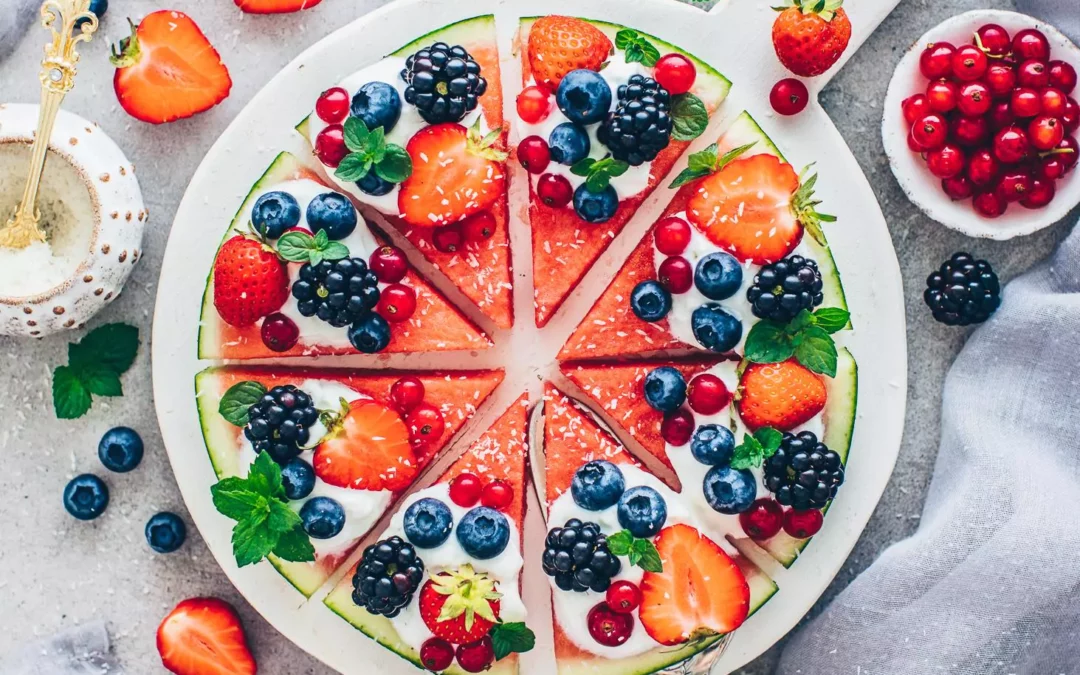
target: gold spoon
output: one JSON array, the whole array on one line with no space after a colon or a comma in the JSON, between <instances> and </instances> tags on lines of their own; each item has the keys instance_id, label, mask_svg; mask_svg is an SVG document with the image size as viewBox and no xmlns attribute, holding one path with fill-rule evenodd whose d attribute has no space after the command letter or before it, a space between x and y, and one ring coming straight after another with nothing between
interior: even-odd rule
<instances>
[{"instance_id":1,"label":"gold spoon","mask_svg":"<svg viewBox=\"0 0 1080 675\"><path fill-rule=\"evenodd\" d=\"M39 76L42 86L41 102L38 123L32 146L28 177L21 201L13 216L0 231L0 247L22 249L34 242L45 242L46 236L39 226L40 213L37 207L38 194L52 131L61 104L66 94L73 88L79 56L75 48L79 42L89 41L98 27L98 18L89 10L90 0L45 0L41 8L42 25L52 31L52 42L45 45L45 56ZM57 30L58 21L63 28ZM76 28L78 21L83 22Z\"/></svg>"}]
</instances>

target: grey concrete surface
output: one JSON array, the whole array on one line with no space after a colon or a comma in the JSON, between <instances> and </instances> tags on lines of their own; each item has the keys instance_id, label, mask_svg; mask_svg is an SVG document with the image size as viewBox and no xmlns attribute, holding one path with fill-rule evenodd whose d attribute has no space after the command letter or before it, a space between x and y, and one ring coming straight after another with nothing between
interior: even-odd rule
<instances>
[{"instance_id":1,"label":"grey concrete surface","mask_svg":"<svg viewBox=\"0 0 1080 675\"><path fill-rule=\"evenodd\" d=\"M195 118L156 128L130 119L115 103L103 39L86 49L77 87L65 107L101 124L136 163L150 213L144 258L122 296L94 322L127 321L140 326L144 343L133 370L124 379L125 397L97 403L89 416L74 422L56 422L49 405L49 370L65 360L67 335L34 342L0 338L0 493L4 502L0 514L0 656L34 639L91 619L105 619L113 635L117 655L130 674L162 673L154 644L154 630L161 617L181 598L208 593L234 601L241 610L262 674L328 674L327 669L282 638L240 599L212 558L193 527L182 551L165 557L150 552L141 533L146 519L160 509L185 513L157 430L151 396L148 340L159 266L175 209L193 171L212 142L259 88L306 46L380 3L373 0L327 0L313 10L287 17L245 17L227 0L173 0L170 6L193 15L223 55L235 81L231 95L221 106ZM989 259L1006 279L1045 256L1069 228L1064 223L1034 236L1005 243L974 241L929 221L907 201L889 171L879 135L880 106L893 68L905 49L928 28L950 15L977 7L1013 7L1007 0L905 0L826 91L822 98L873 185L889 223L905 280L910 355L907 427L898 466L880 506L845 567L818 606L836 595L887 546L915 530L938 447L941 385L949 364L964 342L965 332L935 325L920 300L924 276L951 253L964 248ZM140 430L148 448L143 465L132 474L107 476L113 500L106 516L91 524L78 523L65 514L59 498L64 484L77 471L100 471L95 449L102 432L121 423ZM0 101L37 101L35 67L41 55L42 33L34 31L0 67ZM113 40L123 35L125 15L138 16L163 6L159 0L113 0L102 32ZM782 644L740 672L746 675L771 673Z\"/></svg>"}]
</instances>

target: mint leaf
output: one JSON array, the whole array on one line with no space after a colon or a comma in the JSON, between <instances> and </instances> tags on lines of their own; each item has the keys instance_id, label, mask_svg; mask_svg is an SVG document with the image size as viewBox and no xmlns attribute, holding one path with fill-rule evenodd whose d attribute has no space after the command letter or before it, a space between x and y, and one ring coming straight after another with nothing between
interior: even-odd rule
<instances>
[{"instance_id":1,"label":"mint leaf","mask_svg":"<svg viewBox=\"0 0 1080 675\"><path fill-rule=\"evenodd\" d=\"M314 235L301 231L286 232L278 241L278 253L280 257L289 262L308 263L315 265L324 260L338 260L349 256L349 249L339 241L330 241L324 229Z\"/></svg>"},{"instance_id":2,"label":"mint leaf","mask_svg":"<svg viewBox=\"0 0 1080 675\"><path fill-rule=\"evenodd\" d=\"M815 323L814 315L804 308L793 318L785 328L786 332L790 335L795 335L800 331L809 326Z\"/></svg>"},{"instance_id":3,"label":"mint leaf","mask_svg":"<svg viewBox=\"0 0 1080 675\"><path fill-rule=\"evenodd\" d=\"M714 168L714 171L720 171L733 161L739 158L756 144L756 142L751 142L751 143L732 149L719 158Z\"/></svg>"},{"instance_id":4,"label":"mint leaf","mask_svg":"<svg viewBox=\"0 0 1080 675\"><path fill-rule=\"evenodd\" d=\"M379 177L391 183L400 184L411 176L413 168L411 157L404 148L395 144L391 144L386 147L385 156L375 165L374 170Z\"/></svg>"},{"instance_id":5,"label":"mint leaf","mask_svg":"<svg viewBox=\"0 0 1080 675\"><path fill-rule=\"evenodd\" d=\"M752 434L754 438L762 447L767 456L771 456L781 445L783 438L782 432L770 427L762 427Z\"/></svg>"},{"instance_id":6,"label":"mint leaf","mask_svg":"<svg viewBox=\"0 0 1080 675\"><path fill-rule=\"evenodd\" d=\"M53 402L56 415L59 419L74 419L84 416L89 410L92 403L91 393L72 368L65 366L59 366L54 370L52 386Z\"/></svg>"},{"instance_id":7,"label":"mint leaf","mask_svg":"<svg viewBox=\"0 0 1080 675\"><path fill-rule=\"evenodd\" d=\"M357 117L349 116L345 121L343 127L343 134L345 145L351 152L358 153L364 153L367 147L369 137L371 133L364 122Z\"/></svg>"},{"instance_id":8,"label":"mint leaf","mask_svg":"<svg viewBox=\"0 0 1080 675\"><path fill-rule=\"evenodd\" d=\"M267 524L270 530L277 533L282 534L301 526L302 522L300 516L287 505L284 502L275 500L269 503L269 513Z\"/></svg>"},{"instance_id":9,"label":"mint leaf","mask_svg":"<svg viewBox=\"0 0 1080 675\"><path fill-rule=\"evenodd\" d=\"M744 354L747 360L756 363L777 363L788 360L795 352L795 345L792 337L787 331L785 326L770 320L763 320L753 326L747 336L744 349Z\"/></svg>"},{"instance_id":10,"label":"mint leaf","mask_svg":"<svg viewBox=\"0 0 1080 675\"><path fill-rule=\"evenodd\" d=\"M245 381L236 384L229 388L223 396L219 404L218 410L222 417L231 424L242 428L247 425L249 418L248 414L249 410L267 391L266 387L259 382Z\"/></svg>"},{"instance_id":11,"label":"mint leaf","mask_svg":"<svg viewBox=\"0 0 1080 675\"><path fill-rule=\"evenodd\" d=\"M653 67L660 58L660 54L657 48L644 37L635 31L628 29L622 29L616 34L615 47L625 52L625 60L630 63L639 62L648 67Z\"/></svg>"},{"instance_id":12,"label":"mint leaf","mask_svg":"<svg viewBox=\"0 0 1080 675\"><path fill-rule=\"evenodd\" d=\"M576 176L587 177L590 173L597 160L593 158L586 157L578 162L571 166L571 173Z\"/></svg>"},{"instance_id":13,"label":"mint leaf","mask_svg":"<svg viewBox=\"0 0 1080 675\"><path fill-rule=\"evenodd\" d=\"M238 566L242 567L259 562L270 553L279 538L266 526L268 516L264 513L254 515L238 522L233 528L232 539L234 557Z\"/></svg>"},{"instance_id":14,"label":"mint leaf","mask_svg":"<svg viewBox=\"0 0 1080 675\"><path fill-rule=\"evenodd\" d=\"M584 158L571 167L571 172L575 175L586 177L585 185L587 190L594 193L600 193L609 187L611 178L623 175L629 168L629 163L608 156L598 160L591 158Z\"/></svg>"},{"instance_id":15,"label":"mint leaf","mask_svg":"<svg viewBox=\"0 0 1080 675\"><path fill-rule=\"evenodd\" d=\"M835 333L846 328L850 320L850 313L845 309L827 307L818 309L813 315L815 324L824 330L829 333Z\"/></svg>"},{"instance_id":16,"label":"mint leaf","mask_svg":"<svg viewBox=\"0 0 1080 675\"><path fill-rule=\"evenodd\" d=\"M795 337L794 355L799 362L811 371L831 377L835 377L837 366L837 352L835 344L830 335L822 328L815 325L807 328Z\"/></svg>"},{"instance_id":17,"label":"mint leaf","mask_svg":"<svg viewBox=\"0 0 1080 675\"><path fill-rule=\"evenodd\" d=\"M233 520L241 520L256 512L265 512L269 515L269 502L265 497L247 489L245 479L234 477L228 477L211 486L212 501L215 507L220 513Z\"/></svg>"},{"instance_id":18,"label":"mint leaf","mask_svg":"<svg viewBox=\"0 0 1080 675\"><path fill-rule=\"evenodd\" d=\"M662 560L653 542L647 539L636 539L633 544L633 551L636 555L637 560L631 563L648 572L659 573L663 572L663 567Z\"/></svg>"},{"instance_id":19,"label":"mint leaf","mask_svg":"<svg viewBox=\"0 0 1080 675\"><path fill-rule=\"evenodd\" d=\"M490 634L494 653L495 661L501 660L512 653L523 653L532 650L535 645L535 634L522 622L511 622L509 623L499 623L494 626Z\"/></svg>"},{"instance_id":20,"label":"mint leaf","mask_svg":"<svg viewBox=\"0 0 1080 675\"><path fill-rule=\"evenodd\" d=\"M139 330L133 326L120 323L114 323L101 326L91 331L77 344L69 346L69 364L76 367L92 364L100 365L112 370L119 375L127 371L131 366L136 356L139 344Z\"/></svg>"},{"instance_id":21,"label":"mint leaf","mask_svg":"<svg viewBox=\"0 0 1080 675\"><path fill-rule=\"evenodd\" d=\"M705 149L696 153L691 154L688 159L688 168L692 170L708 173L714 169L718 159L718 144L714 143Z\"/></svg>"},{"instance_id":22,"label":"mint leaf","mask_svg":"<svg viewBox=\"0 0 1080 675\"><path fill-rule=\"evenodd\" d=\"M688 160L688 167L679 174L669 187L673 189L681 187L689 183L719 171L753 147L755 143L747 144L729 151L722 156L718 156L719 150L718 144L714 143L698 153L691 154Z\"/></svg>"},{"instance_id":23,"label":"mint leaf","mask_svg":"<svg viewBox=\"0 0 1080 675\"><path fill-rule=\"evenodd\" d=\"M383 127L378 127L371 131L367 139L366 150L362 153L375 164L380 163L386 157L387 147Z\"/></svg>"},{"instance_id":24,"label":"mint leaf","mask_svg":"<svg viewBox=\"0 0 1080 675\"><path fill-rule=\"evenodd\" d=\"M122 385L120 380L120 376L117 372L103 364L88 365L77 368L76 373L90 393L97 396L118 397L123 395Z\"/></svg>"},{"instance_id":25,"label":"mint leaf","mask_svg":"<svg viewBox=\"0 0 1080 675\"><path fill-rule=\"evenodd\" d=\"M607 537L607 541L608 547L612 554L619 556L626 556L630 553L633 541L633 535L627 530L623 530L611 536Z\"/></svg>"},{"instance_id":26,"label":"mint leaf","mask_svg":"<svg viewBox=\"0 0 1080 675\"><path fill-rule=\"evenodd\" d=\"M752 435L748 434L744 435L743 442L735 448L730 466L738 471L762 466L763 462L774 454L779 447L783 437L782 433L770 427L763 427Z\"/></svg>"},{"instance_id":27,"label":"mint leaf","mask_svg":"<svg viewBox=\"0 0 1080 675\"><path fill-rule=\"evenodd\" d=\"M338 178L344 181L353 182L358 181L368 175L373 166L373 161L359 153L351 153L343 158L336 169L334 175Z\"/></svg>"},{"instance_id":28,"label":"mint leaf","mask_svg":"<svg viewBox=\"0 0 1080 675\"><path fill-rule=\"evenodd\" d=\"M686 93L675 97L671 107L672 129L672 139L679 141L690 141L696 139L706 131L709 121L708 111L703 101L693 93Z\"/></svg>"},{"instance_id":29,"label":"mint leaf","mask_svg":"<svg viewBox=\"0 0 1080 675\"><path fill-rule=\"evenodd\" d=\"M272 548L272 553L282 560L293 562L309 562L315 559L314 550L309 537L301 526L281 534L276 545Z\"/></svg>"},{"instance_id":30,"label":"mint leaf","mask_svg":"<svg viewBox=\"0 0 1080 675\"><path fill-rule=\"evenodd\" d=\"M338 241L331 241L319 251L323 259L332 261L344 259L351 254L347 246Z\"/></svg>"},{"instance_id":31,"label":"mint leaf","mask_svg":"<svg viewBox=\"0 0 1080 675\"><path fill-rule=\"evenodd\" d=\"M248 479L250 488L269 499L286 500L282 479L281 468L266 452L259 454L249 469Z\"/></svg>"}]
</instances>

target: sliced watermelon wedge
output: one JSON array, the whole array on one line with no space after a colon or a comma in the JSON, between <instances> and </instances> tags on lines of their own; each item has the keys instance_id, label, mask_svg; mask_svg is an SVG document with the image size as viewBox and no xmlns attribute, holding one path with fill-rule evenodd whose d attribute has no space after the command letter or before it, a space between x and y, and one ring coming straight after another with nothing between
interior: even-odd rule
<instances>
[{"instance_id":1,"label":"sliced watermelon wedge","mask_svg":"<svg viewBox=\"0 0 1080 675\"><path fill-rule=\"evenodd\" d=\"M464 473L472 473L486 483L497 479L509 483L514 491L514 499L504 512L516 527L519 537L508 545L520 557L523 545L524 518L526 510L528 396L523 395L430 487L411 495L387 528L401 537L399 518L409 504L426 496L434 496L455 508L446 497L446 486L455 478ZM329 608L363 633L420 668L424 668L417 648L404 640L395 628L393 621L385 617L373 615L355 604L352 598L355 567L323 601ZM494 664L487 672L508 675L519 672L517 655L510 655ZM465 673L456 664L442 672L457 675ZM484 562L474 561L476 571L484 571ZM522 621L525 617L504 616L504 620ZM505 592L504 588L503 612L508 612ZM516 581L519 596L521 579L519 575ZM418 549L420 557L424 558L424 549ZM380 536L380 540L390 535L389 531ZM429 565L428 576L433 571Z\"/></svg>"},{"instance_id":2,"label":"sliced watermelon wedge","mask_svg":"<svg viewBox=\"0 0 1080 675\"><path fill-rule=\"evenodd\" d=\"M388 399L390 388L402 374L392 371L323 370L280 367L245 367L223 366L206 369L196 376L195 384L200 421L207 450L218 479L246 474L245 462L253 459L254 452L244 438L242 429L229 423L218 411L222 397L231 386L244 381L256 381L268 387L291 384L304 388L306 382L344 392L354 392L357 399L367 397L383 403ZM426 445L415 457L417 468L414 480L418 479L505 376L501 370L485 371L425 372L409 374L418 377L425 387L425 402L441 409L446 425L442 437ZM309 598L349 556L366 532L355 532L351 540L336 543L333 551L324 555L317 553L314 563L287 562L271 557L270 561L289 582ZM407 488L370 499L374 508L382 505L382 511L363 515L372 525L406 492Z\"/></svg>"},{"instance_id":3,"label":"sliced watermelon wedge","mask_svg":"<svg viewBox=\"0 0 1080 675\"><path fill-rule=\"evenodd\" d=\"M532 232L535 323L539 327L546 325L592 266L661 182L688 147L690 143L673 140L652 163L647 188L638 194L620 201L619 208L613 217L602 224L594 225L580 219L572 208L553 209L538 200L531 180L529 215ZM661 54L680 53L690 59L697 68L697 78L691 92L701 99L710 115L715 111L727 96L732 83L713 68L696 57L673 45L648 34L637 31L640 35L656 46ZM522 19L519 29L518 42L522 47L523 84L528 85L532 77L526 48L530 30L537 17ZM616 24L584 19L608 36L614 43L616 34L627 27Z\"/></svg>"}]
</instances>

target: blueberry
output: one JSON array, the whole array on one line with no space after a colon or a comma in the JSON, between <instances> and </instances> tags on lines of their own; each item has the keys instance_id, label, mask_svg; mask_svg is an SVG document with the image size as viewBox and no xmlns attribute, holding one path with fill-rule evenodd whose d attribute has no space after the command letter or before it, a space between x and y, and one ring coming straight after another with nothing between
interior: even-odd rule
<instances>
[{"instance_id":1,"label":"blueberry","mask_svg":"<svg viewBox=\"0 0 1080 675\"><path fill-rule=\"evenodd\" d=\"M637 486L629 489L624 492L618 503L617 517L620 525L631 532L634 537L643 538L650 538L654 536L662 529L667 517L667 511L666 504L663 498L655 489L645 486Z\"/></svg>"},{"instance_id":2,"label":"blueberry","mask_svg":"<svg viewBox=\"0 0 1080 675\"><path fill-rule=\"evenodd\" d=\"M743 329L740 321L717 304L713 303L707 303L694 310L691 317L691 323L694 336L703 347L717 353L724 353L733 350L741 340Z\"/></svg>"},{"instance_id":3,"label":"blueberry","mask_svg":"<svg viewBox=\"0 0 1080 675\"><path fill-rule=\"evenodd\" d=\"M290 500L298 500L306 497L313 491L316 477L312 465L297 457L290 460L283 465L281 471L283 484L286 496Z\"/></svg>"},{"instance_id":4,"label":"blueberry","mask_svg":"<svg viewBox=\"0 0 1080 675\"><path fill-rule=\"evenodd\" d=\"M382 126L384 133L389 133L399 120L401 111L401 99L397 90L389 84L382 82L370 82L360 87L359 91L353 96L351 104L351 114L362 121L370 131Z\"/></svg>"},{"instance_id":5,"label":"blueberry","mask_svg":"<svg viewBox=\"0 0 1080 675\"><path fill-rule=\"evenodd\" d=\"M625 480L621 471L617 466L610 462L601 460L588 462L577 470L572 480L571 490L574 501L581 507L590 511L600 511L615 505L625 490Z\"/></svg>"},{"instance_id":6,"label":"blueberry","mask_svg":"<svg viewBox=\"0 0 1080 675\"><path fill-rule=\"evenodd\" d=\"M721 251L707 255L698 262L695 270L694 279L695 286L706 297L713 300L723 300L731 297L737 293L742 284L743 278L743 271L737 260L729 254Z\"/></svg>"},{"instance_id":7,"label":"blueberry","mask_svg":"<svg viewBox=\"0 0 1080 675\"><path fill-rule=\"evenodd\" d=\"M371 354L380 352L388 346L391 337L389 324L384 318L375 312L370 312L351 326L348 331L348 337L351 343L359 352Z\"/></svg>"},{"instance_id":8,"label":"blueberry","mask_svg":"<svg viewBox=\"0 0 1080 675\"><path fill-rule=\"evenodd\" d=\"M282 191L274 191L262 195L256 202L252 210L251 219L252 224L257 231L270 239L279 239L285 231L298 225L301 213L297 200L289 193Z\"/></svg>"},{"instance_id":9,"label":"blueberry","mask_svg":"<svg viewBox=\"0 0 1080 675\"><path fill-rule=\"evenodd\" d=\"M97 16L100 23L108 9L108 0L91 0L89 4L89 11ZM84 23L88 23L89 19L79 19L74 24L77 29L81 27Z\"/></svg>"},{"instance_id":10,"label":"blueberry","mask_svg":"<svg viewBox=\"0 0 1080 675\"><path fill-rule=\"evenodd\" d=\"M98 451L99 459L106 468L114 472L125 473L137 468L144 455L144 444L138 433L128 427L117 427L107 432L99 443Z\"/></svg>"},{"instance_id":11,"label":"blueberry","mask_svg":"<svg viewBox=\"0 0 1080 675\"><path fill-rule=\"evenodd\" d=\"M749 471L733 469L729 466L715 466L706 474L703 484L703 492L711 508L722 514L733 515L741 513L749 509L755 500L757 492L755 476Z\"/></svg>"},{"instance_id":12,"label":"blueberry","mask_svg":"<svg viewBox=\"0 0 1080 675\"><path fill-rule=\"evenodd\" d=\"M562 123L555 127L551 132L548 139L549 149L551 160L564 165L572 166L589 155L591 144L588 134L578 125L571 123Z\"/></svg>"},{"instance_id":13,"label":"blueberry","mask_svg":"<svg viewBox=\"0 0 1080 675\"><path fill-rule=\"evenodd\" d=\"M703 464L713 466L728 465L731 461L735 445L735 437L729 428L720 425L710 424L698 427L693 436L691 444L691 451L696 460Z\"/></svg>"},{"instance_id":14,"label":"blueberry","mask_svg":"<svg viewBox=\"0 0 1080 675\"><path fill-rule=\"evenodd\" d=\"M507 518L499 511L481 506L470 510L457 525L456 534L458 540L465 552L474 558L482 560L494 558L503 552L509 541L509 524Z\"/></svg>"},{"instance_id":15,"label":"blueberry","mask_svg":"<svg viewBox=\"0 0 1080 675\"><path fill-rule=\"evenodd\" d=\"M646 375L643 386L646 401L654 409L661 412L673 412L681 407L686 400L687 384L682 374L675 368L668 366L664 366L651 371Z\"/></svg>"},{"instance_id":16,"label":"blueberry","mask_svg":"<svg viewBox=\"0 0 1080 675\"><path fill-rule=\"evenodd\" d=\"M614 188L610 184L600 192L591 192L584 183L575 190L573 198L574 210L581 219L589 223L598 224L605 222L614 216L618 208L618 196Z\"/></svg>"},{"instance_id":17,"label":"blueberry","mask_svg":"<svg viewBox=\"0 0 1080 675\"><path fill-rule=\"evenodd\" d=\"M572 121L583 125L599 123L605 119L610 111L612 100L612 89L600 74L590 70L581 69L570 72L562 78L556 93L556 102L561 111Z\"/></svg>"},{"instance_id":18,"label":"blueberry","mask_svg":"<svg viewBox=\"0 0 1080 675\"><path fill-rule=\"evenodd\" d=\"M439 500L431 498L423 498L410 505L405 511L403 525L405 535L412 544L419 548L434 548L445 542L449 536L453 525L452 514L448 506Z\"/></svg>"},{"instance_id":19,"label":"blueberry","mask_svg":"<svg viewBox=\"0 0 1080 675\"><path fill-rule=\"evenodd\" d=\"M176 514L169 512L163 512L155 515L147 522L144 533L148 543L153 550L159 553L170 553L180 549L186 538L186 526L183 520Z\"/></svg>"},{"instance_id":20,"label":"blueberry","mask_svg":"<svg viewBox=\"0 0 1080 675\"><path fill-rule=\"evenodd\" d=\"M103 513L109 503L109 491L107 485L97 476L90 474L82 474L72 479L64 489L63 500L65 508L71 515L80 520L93 520Z\"/></svg>"},{"instance_id":21,"label":"blueberry","mask_svg":"<svg viewBox=\"0 0 1080 675\"><path fill-rule=\"evenodd\" d=\"M310 537L318 539L328 539L334 537L342 531L345 523L345 512L341 505L336 501L328 497L319 496L311 499L304 503L299 513L302 521L302 527Z\"/></svg>"},{"instance_id":22,"label":"blueberry","mask_svg":"<svg viewBox=\"0 0 1080 675\"><path fill-rule=\"evenodd\" d=\"M640 319L650 323L659 321L667 316L672 306L672 298L669 292L655 280L640 282L634 289L631 295L631 308L634 314Z\"/></svg>"},{"instance_id":23,"label":"blueberry","mask_svg":"<svg viewBox=\"0 0 1080 675\"><path fill-rule=\"evenodd\" d=\"M374 196L382 196L387 194L392 191L395 186L394 184L381 178L373 171L369 171L365 176L356 182L357 187L366 194Z\"/></svg>"},{"instance_id":24,"label":"blueberry","mask_svg":"<svg viewBox=\"0 0 1080 675\"><path fill-rule=\"evenodd\" d=\"M345 196L335 192L329 192L318 195L312 199L307 208L306 213L308 224L314 234L323 229L330 240L340 240L346 238L355 230L358 220L356 209Z\"/></svg>"}]
</instances>

